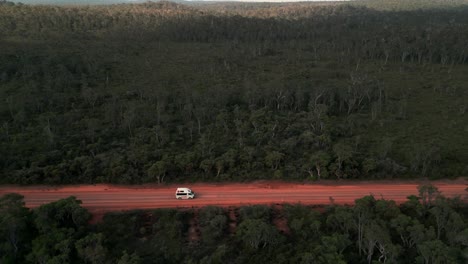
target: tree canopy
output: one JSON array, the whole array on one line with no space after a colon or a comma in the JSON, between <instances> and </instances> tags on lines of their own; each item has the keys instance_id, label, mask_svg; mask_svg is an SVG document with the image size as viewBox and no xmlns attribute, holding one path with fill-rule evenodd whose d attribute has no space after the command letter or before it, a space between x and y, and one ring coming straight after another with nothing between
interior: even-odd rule
<instances>
[{"instance_id":1,"label":"tree canopy","mask_svg":"<svg viewBox=\"0 0 468 264\"><path fill-rule=\"evenodd\" d=\"M394 201L368 196L357 199L354 206L329 205L318 208L301 205L256 205L237 208L225 208L210 206L202 208L180 209L163 209L109 213L97 224L74 220L65 216L73 213L84 216L88 214L72 196L31 210L24 207L23 197L12 193L0 198L0 259L1 263L126 263L130 264L147 263L258 263L263 260L273 263L412 263L465 263L467 259L466 250L468 246L468 206L457 198L449 199L437 193L430 204L424 201L426 194L422 193L397 206ZM425 185L423 189L438 190L433 186ZM73 217L79 219L88 219L85 217Z\"/></svg>"},{"instance_id":2,"label":"tree canopy","mask_svg":"<svg viewBox=\"0 0 468 264\"><path fill-rule=\"evenodd\" d=\"M350 3L281 3L188 5L168 2L93 6L59 6L0 5L0 109L0 182L25 184L42 183L55 184L104 182L129 184L150 182L247 180L270 178L288 180L388 178L397 177L456 177L467 172L467 92L463 87L468 81L466 74L468 9L463 1L452 1L443 9L439 1L428 1L424 6L415 0L416 9L406 0L401 9L389 8L398 1L361 1Z\"/></svg>"}]
</instances>

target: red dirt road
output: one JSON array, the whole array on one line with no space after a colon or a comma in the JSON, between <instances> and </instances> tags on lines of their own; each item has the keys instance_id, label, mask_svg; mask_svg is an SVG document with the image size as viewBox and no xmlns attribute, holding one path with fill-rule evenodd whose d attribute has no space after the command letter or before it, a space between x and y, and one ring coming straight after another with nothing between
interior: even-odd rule
<instances>
[{"instance_id":1,"label":"red dirt road","mask_svg":"<svg viewBox=\"0 0 468 264\"><path fill-rule=\"evenodd\" d=\"M83 201L82 206L88 209L95 214L101 214L105 212L138 209L166 208L199 207L208 205L227 206L236 206L256 204L299 203L306 205L317 205L330 204L332 200L336 204L352 204L355 199L372 194L377 198L392 199L399 203L406 201L407 196L418 194L417 187L424 182L355 182L308 184L272 182L259 182L244 184L187 184L196 194L196 198L192 200L176 200L174 194L176 188L185 185L173 186L151 186L147 185L135 186L93 185L56 187L38 186L25 187L15 186L0 186L0 197L7 193L15 192L24 195L26 206L32 208L64 198L72 195ZM431 183L438 187L442 194L447 197L460 196L464 201L468 201L468 194L465 190L468 186L468 181L464 179L460 179L453 181L435 181Z\"/></svg>"}]
</instances>

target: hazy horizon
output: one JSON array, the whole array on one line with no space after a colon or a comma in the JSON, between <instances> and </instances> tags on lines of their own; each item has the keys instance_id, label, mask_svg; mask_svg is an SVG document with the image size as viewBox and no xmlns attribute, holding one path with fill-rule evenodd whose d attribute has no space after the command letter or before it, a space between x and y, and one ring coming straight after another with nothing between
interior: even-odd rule
<instances>
[{"instance_id":1,"label":"hazy horizon","mask_svg":"<svg viewBox=\"0 0 468 264\"><path fill-rule=\"evenodd\" d=\"M157 2L160 0L154 0L150 1L146 0L25 0L17 1L15 0L10 2L29 4L96 4L100 4L131 3ZM260 2L318 2L336 2L353 1L351 0L167 0L174 2Z\"/></svg>"}]
</instances>

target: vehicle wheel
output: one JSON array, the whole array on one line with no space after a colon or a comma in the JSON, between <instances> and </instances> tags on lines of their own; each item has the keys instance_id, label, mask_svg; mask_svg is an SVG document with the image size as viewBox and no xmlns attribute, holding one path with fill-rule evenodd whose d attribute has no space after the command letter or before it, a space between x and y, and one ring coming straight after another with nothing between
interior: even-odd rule
<instances>
[{"instance_id":1,"label":"vehicle wheel","mask_svg":"<svg viewBox=\"0 0 468 264\"><path fill-rule=\"evenodd\" d=\"M193 199L193 197L189 197L189 199Z\"/></svg>"},{"instance_id":2,"label":"vehicle wheel","mask_svg":"<svg viewBox=\"0 0 468 264\"><path fill-rule=\"evenodd\" d=\"M177 197L178 200L181 200L181 197Z\"/></svg>"}]
</instances>

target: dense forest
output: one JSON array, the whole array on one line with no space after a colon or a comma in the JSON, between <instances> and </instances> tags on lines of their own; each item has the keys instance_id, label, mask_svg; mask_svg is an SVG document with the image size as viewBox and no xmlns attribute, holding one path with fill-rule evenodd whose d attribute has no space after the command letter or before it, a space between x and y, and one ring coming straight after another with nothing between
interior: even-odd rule
<instances>
[{"instance_id":1,"label":"dense forest","mask_svg":"<svg viewBox=\"0 0 468 264\"><path fill-rule=\"evenodd\" d=\"M110 263L127 264L150 263L299 263L321 263L325 264L356 263L394 263L407 264L468 263L468 207L458 199L449 199L442 197L434 186L424 185L419 187L419 196L412 196L404 203L399 206L392 201L369 196L357 199L353 207L335 205L319 208L311 208L300 204L267 206L258 205L235 208L206 207L198 209L164 209L107 214L102 221L96 224L88 224L90 213L80 206L81 202L74 197L43 205L33 210L24 207L23 197L18 194L8 194L0 198L0 263L84 263L97 264Z\"/></svg>"},{"instance_id":2,"label":"dense forest","mask_svg":"<svg viewBox=\"0 0 468 264\"><path fill-rule=\"evenodd\" d=\"M24 184L113 183L134 183L186 181L240 181L258 179L304 180L329 179L375 179L428 177L433 178L466 176L468 172L468 74L468 1L366 1L326 3L244 3L182 4L167 2L88 6L33 6L3 1L0 6L0 182Z\"/></svg>"}]
</instances>

